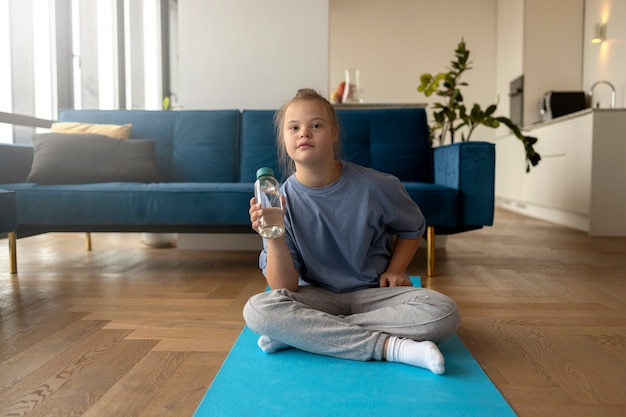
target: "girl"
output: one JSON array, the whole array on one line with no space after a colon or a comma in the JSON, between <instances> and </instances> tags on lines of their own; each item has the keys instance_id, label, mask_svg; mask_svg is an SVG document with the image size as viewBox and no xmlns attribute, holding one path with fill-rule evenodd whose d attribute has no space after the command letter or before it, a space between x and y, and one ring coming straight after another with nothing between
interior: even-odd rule
<instances>
[{"instance_id":1,"label":"girl","mask_svg":"<svg viewBox=\"0 0 626 417\"><path fill-rule=\"evenodd\" d=\"M249 328L261 335L258 344L268 354L290 346L314 353L355 360L384 360L404 363L428 369L437 374L444 374L444 359L436 344L450 337L458 328L460 316L453 300L433 290L412 287L405 272L419 245L425 226L424 216L396 177L338 159L339 143L339 126L333 106L313 89L302 89L275 114L279 155L290 175L281 188L284 198L285 235L275 239L265 239L259 262L271 290L251 297L244 309L244 317ZM252 197L249 211L252 227L257 232L263 212Z\"/></svg>"}]
</instances>

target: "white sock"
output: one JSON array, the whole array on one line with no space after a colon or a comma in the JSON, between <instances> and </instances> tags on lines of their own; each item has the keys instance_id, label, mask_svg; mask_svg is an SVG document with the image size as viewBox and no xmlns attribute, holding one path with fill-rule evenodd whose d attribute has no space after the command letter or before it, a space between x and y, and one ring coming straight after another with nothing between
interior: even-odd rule
<instances>
[{"instance_id":1,"label":"white sock","mask_svg":"<svg viewBox=\"0 0 626 417\"><path fill-rule=\"evenodd\" d=\"M279 341L274 340L267 336L263 335L258 338L258 346L266 353L274 353L278 351L284 349L292 347Z\"/></svg>"},{"instance_id":2,"label":"white sock","mask_svg":"<svg viewBox=\"0 0 626 417\"><path fill-rule=\"evenodd\" d=\"M403 363L427 369L436 374L443 374L445 371L445 360L439 349L435 343L428 341L417 342L410 339L404 339L392 336L388 340L386 361Z\"/></svg>"}]
</instances>

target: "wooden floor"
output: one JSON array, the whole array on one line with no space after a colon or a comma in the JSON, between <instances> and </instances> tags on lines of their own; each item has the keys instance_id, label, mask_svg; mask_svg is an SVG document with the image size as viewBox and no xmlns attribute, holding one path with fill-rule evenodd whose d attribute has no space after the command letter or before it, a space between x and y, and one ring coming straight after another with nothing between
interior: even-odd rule
<instances>
[{"instance_id":1,"label":"wooden floor","mask_svg":"<svg viewBox=\"0 0 626 417\"><path fill-rule=\"evenodd\" d=\"M94 252L86 252L83 234L48 234L18 240L20 274L8 275L8 256L0 256L0 416L191 416L244 324L240 313L247 298L266 286L257 266L257 252L186 251L148 248L140 243L141 234L93 234ZM584 233L498 210L494 227L450 237L445 250L437 250L437 277L423 280L423 284L456 298L463 315L460 337L520 417L626 416L626 238L591 238ZM425 250L420 251L408 273L425 276Z\"/></svg>"}]
</instances>

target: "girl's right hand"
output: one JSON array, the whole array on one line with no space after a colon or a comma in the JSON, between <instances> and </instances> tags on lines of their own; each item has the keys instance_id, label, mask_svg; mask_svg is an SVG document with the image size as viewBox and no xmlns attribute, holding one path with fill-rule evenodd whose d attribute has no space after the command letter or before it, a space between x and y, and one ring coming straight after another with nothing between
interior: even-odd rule
<instances>
[{"instance_id":1,"label":"girl's right hand","mask_svg":"<svg viewBox=\"0 0 626 417\"><path fill-rule=\"evenodd\" d=\"M251 224L253 230L258 233L258 229L260 225L261 219L263 212L261 204L257 203L255 197L252 197L250 201L250 207L249 212ZM281 194L280 198L284 213L284 208L286 203L285 196Z\"/></svg>"},{"instance_id":2,"label":"girl's right hand","mask_svg":"<svg viewBox=\"0 0 626 417\"><path fill-rule=\"evenodd\" d=\"M258 233L258 229L260 225L260 220L262 216L262 211L261 204L258 204L255 197L252 197L250 201L250 207L249 212L251 224L253 230Z\"/></svg>"},{"instance_id":3,"label":"girl's right hand","mask_svg":"<svg viewBox=\"0 0 626 417\"><path fill-rule=\"evenodd\" d=\"M286 289L292 291L298 291L299 275L295 268L284 234L281 237L273 239L263 239L266 243L267 259L265 274L268 284L271 289ZM257 234L263 212L261 205L257 203L254 196L250 201L250 207L249 212L252 228ZM284 195L280 195L283 211L286 206L286 200Z\"/></svg>"}]
</instances>

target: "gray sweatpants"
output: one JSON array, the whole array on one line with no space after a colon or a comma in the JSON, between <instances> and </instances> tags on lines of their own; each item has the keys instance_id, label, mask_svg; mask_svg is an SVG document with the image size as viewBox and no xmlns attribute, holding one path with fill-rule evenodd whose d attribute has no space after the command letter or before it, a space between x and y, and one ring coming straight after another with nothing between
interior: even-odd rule
<instances>
[{"instance_id":1,"label":"gray sweatpants","mask_svg":"<svg viewBox=\"0 0 626 417\"><path fill-rule=\"evenodd\" d=\"M244 318L249 328L255 332L299 349L313 353L348 359L364 361L382 359L384 343L390 335L421 341L427 340L437 343L444 341L455 333L460 323L460 315L454 300L434 290L411 287L389 287L365 289L347 293L336 293L314 286L302 286L295 292L284 290L268 291L251 297L244 308Z\"/></svg>"}]
</instances>

